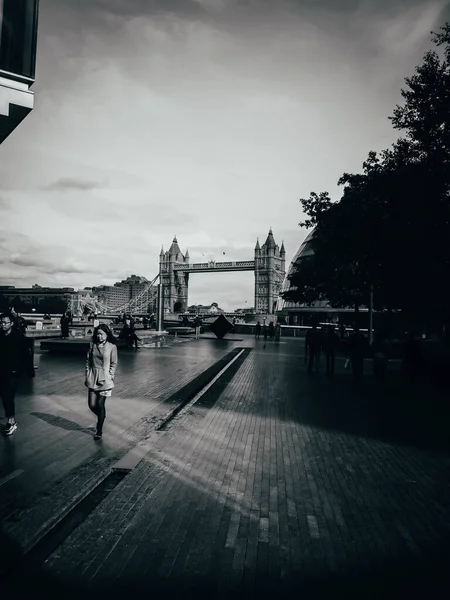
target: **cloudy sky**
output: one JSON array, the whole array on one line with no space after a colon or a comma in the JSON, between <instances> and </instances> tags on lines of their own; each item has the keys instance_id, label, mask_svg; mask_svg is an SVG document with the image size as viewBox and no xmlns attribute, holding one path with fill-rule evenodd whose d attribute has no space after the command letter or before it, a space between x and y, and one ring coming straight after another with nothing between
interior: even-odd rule
<instances>
[{"instance_id":1,"label":"cloudy sky","mask_svg":"<svg viewBox=\"0 0 450 600\"><path fill-rule=\"evenodd\" d=\"M285 242L288 264L307 232L297 226L302 217L298 198L327 189L336 200L340 195L336 183L343 171L358 171L369 150L385 149L398 137L387 118L400 97L400 89L431 44L430 33L450 18L448 0L41 0L34 110L0 148L0 283L19 286L32 284L80 287L114 283L133 273L152 278L156 275L161 244L167 250L175 234L183 252L188 247L192 261L229 259L252 259L257 236L263 242L271 226L277 243ZM191 275L189 303L217 302L226 309L253 304L253 273Z\"/></svg>"}]
</instances>

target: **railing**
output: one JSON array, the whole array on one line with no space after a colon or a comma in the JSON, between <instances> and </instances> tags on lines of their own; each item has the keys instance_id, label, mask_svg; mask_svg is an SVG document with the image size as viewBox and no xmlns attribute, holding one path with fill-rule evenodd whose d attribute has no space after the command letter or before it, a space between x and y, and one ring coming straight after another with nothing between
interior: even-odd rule
<instances>
[{"instance_id":1,"label":"railing","mask_svg":"<svg viewBox=\"0 0 450 600\"><path fill-rule=\"evenodd\" d=\"M30 80L34 80L35 76L36 52L37 40L38 10L39 0L1 0L0 5L0 75L13 78L18 76Z\"/></svg>"}]
</instances>

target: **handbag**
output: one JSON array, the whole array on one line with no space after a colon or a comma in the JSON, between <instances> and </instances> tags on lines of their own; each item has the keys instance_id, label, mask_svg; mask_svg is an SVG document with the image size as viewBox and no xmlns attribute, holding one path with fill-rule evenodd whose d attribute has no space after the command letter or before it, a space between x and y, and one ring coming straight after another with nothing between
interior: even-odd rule
<instances>
[{"instance_id":1,"label":"handbag","mask_svg":"<svg viewBox=\"0 0 450 600\"><path fill-rule=\"evenodd\" d=\"M93 370L91 369L88 370L85 382L85 386L91 389L93 389L95 384L95 380Z\"/></svg>"}]
</instances>

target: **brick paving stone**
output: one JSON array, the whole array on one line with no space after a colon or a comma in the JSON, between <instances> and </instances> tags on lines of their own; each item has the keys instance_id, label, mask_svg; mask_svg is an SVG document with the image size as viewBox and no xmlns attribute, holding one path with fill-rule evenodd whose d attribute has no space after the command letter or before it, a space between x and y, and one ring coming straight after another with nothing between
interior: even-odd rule
<instances>
[{"instance_id":1,"label":"brick paving stone","mask_svg":"<svg viewBox=\"0 0 450 600\"><path fill-rule=\"evenodd\" d=\"M268 590L315 581L316 595L329 579L356 585L358 572L367 590L375 594L381 581L389 582L379 574L410 565L410 578L421 570L414 567L440 553L445 556L450 538L448 471L450 460L448 452L434 447L430 436L412 445L408 431L389 429L389 405L399 384L395 381L383 397L368 378L358 389L350 384L349 375L339 368L334 382L326 381L324 375L308 377L294 341L278 345L268 343L265 350L257 344L214 404L205 399L207 409L198 404L179 417L156 439L148 455L47 561L47 573L77 574L82 582L137 581L140 577L151 586L165 581L194 590L211 583L212 595L262 594ZM404 425L418 431L420 420L415 426L412 420Z\"/></svg>"},{"instance_id":2,"label":"brick paving stone","mask_svg":"<svg viewBox=\"0 0 450 600\"><path fill-rule=\"evenodd\" d=\"M7 475L19 466L24 470L22 476L3 485L0 503L0 516L4 530L24 548L28 548L39 535L106 476L111 466L147 433L150 426L167 412L165 400L210 366L232 348L233 344L219 347L206 347L203 342L203 349L195 343L157 350L143 350L138 353L120 353L116 387L113 398L108 401L104 440L101 445L91 444L92 432L87 429L96 420L87 408L82 376L84 361L82 356L36 355L39 366L36 378L31 382L25 382L17 399L19 430L13 439L8 439L0 450L0 475ZM177 377L166 378L167 369L177 372ZM10 462L8 451L14 446L14 463Z\"/></svg>"}]
</instances>

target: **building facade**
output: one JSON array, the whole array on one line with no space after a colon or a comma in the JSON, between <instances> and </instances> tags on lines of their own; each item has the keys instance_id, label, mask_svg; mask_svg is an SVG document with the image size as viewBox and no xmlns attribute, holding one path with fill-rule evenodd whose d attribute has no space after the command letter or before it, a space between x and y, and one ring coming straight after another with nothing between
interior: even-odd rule
<instances>
[{"instance_id":1,"label":"building facade","mask_svg":"<svg viewBox=\"0 0 450 600\"><path fill-rule=\"evenodd\" d=\"M19 312L26 313L34 312L41 313L62 313L71 308L72 296L75 291L74 288L66 287L61 288L43 287L34 284L31 288L17 288L13 286L0 286L0 300L2 311L12 306Z\"/></svg>"},{"instance_id":2,"label":"building facade","mask_svg":"<svg viewBox=\"0 0 450 600\"><path fill-rule=\"evenodd\" d=\"M147 289L150 283L148 279L133 274L126 279L116 283L112 286L105 286L105 285L92 288L92 292L97 298L99 302L113 310L121 307L127 304Z\"/></svg>"},{"instance_id":3,"label":"building facade","mask_svg":"<svg viewBox=\"0 0 450 600\"><path fill-rule=\"evenodd\" d=\"M32 110L34 105L34 93L30 90L35 80L35 73L39 0L0 0L0 142L1 144Z\"/></svg>"},{"instance_id":4,"label":"building facade","mask_svg":"<svg viewBox=\"0 0 450 600\"><path fill-rule=\"evenodd\" d=\"M326 300L319 300L310 304L293 302L280 297L277 302L276 311L277 316L290 325L302 325L309 326L316 322L338 322L350 325L355 321L354 307L335 308ZM289 291L292 286L290 277L294 272L299 261L306 259L314 254L312 246L312 239L314 235L314 228L300 245L291 262L285 279L282 288L282 292ZM361 322L366 325L368 308L363 306L359 310Z\"/></svg>"}]
</instances>

